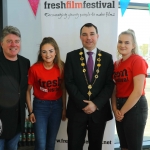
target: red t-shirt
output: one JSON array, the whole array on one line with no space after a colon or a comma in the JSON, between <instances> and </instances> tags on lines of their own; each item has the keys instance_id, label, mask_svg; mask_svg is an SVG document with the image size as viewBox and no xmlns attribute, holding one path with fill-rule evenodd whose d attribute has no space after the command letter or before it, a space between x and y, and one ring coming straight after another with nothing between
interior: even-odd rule
<instances>
[{"instance_id":1,"label":"red t-shirt","mask_svg":"<svg viewBox=\"0 0 150 150\"><path fill-rule=\"evenodd\" d=\"M147 71L148 65L144 59L141 56L137 55L131 55L127 60L123 61L119 60L118 62L115 62L114 67L114 71L113 78L116 83L116 97L128 97L131 93L133 90L134 86L133 81L133 77L140 74L145 74L147 77ZM144 92L146 80L145 78L144 85L142 95L143 95L146 93Z\"/></svg>"},{"instance_id":2,"label":"red t-shirt","mask_svg":"<svg viewBox=\"0 0 150 150\"><path fill-rule=\"evenodd\" d=\"M61 87L63 76L64 75L60 76L60 71L57 65L56 64L49 70L45 69L42 62L41 63L37 63L30 67L28 74L28 84L33 86L33 95L39 99L44 100L55 100L59 99L62 95L62 89Z\"/></svg>"}]
</instances>

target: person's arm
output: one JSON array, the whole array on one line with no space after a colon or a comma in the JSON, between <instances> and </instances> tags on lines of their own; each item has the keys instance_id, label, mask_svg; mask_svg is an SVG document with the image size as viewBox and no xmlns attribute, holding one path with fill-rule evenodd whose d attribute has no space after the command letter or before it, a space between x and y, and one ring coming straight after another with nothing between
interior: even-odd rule
<instances>
[{"instance_id":1,"label":"person's arm","mask_svg":"<svg viewBox=\"0 0 150 150\"><path fill-rule=\"evenodd\" d=\"M74 102L74 103L78 109L82 110L86 105L87 107L87 104L82 101L86 99L83 95L78 89L77 85L76 85L74 77L75 79L76 75L74 71L75 71L74 69L76 64L75 61L74 54L68 53L66 57L65 68L64 72L65 84L66 89L69 95L69 97L71 97ZM77 68L76 70L78 71L77 65L76 67ZM74 67L73 65L74 63Z\"/></svg>"},{"instance_id":2,"label":"person's arm","mask_svg":"<svg viewBox=\"0 0 150 150\"><path fill-rule=\"evenodd\" d=\"M141 96L142 94L144 84L145 76L144 74L140 74L134 77L133 78L134 89L133 90L128 99L124 105L121 109L121 111L120 109L122 115L123 115L131 109L137 102Z\"/></svg>"},{"instance_id":3,"label":"person's arm","mask_svg":"<svg viewBox=\"0 0 150 150\"><path fill-rule=\"evenodd\" d=\"M62 96L63 107L62 110L63 108L62 113L62 120L65 121L66 119L66 90L64 81L63 79L62 88L63 93Z\"/></svg>"},{"instance_id":4,"label":"person's arm","mask_svg":"<svg viewBox=\"0 0 150 150\"><path fill-rule=\"evenodd\" d=\"M112 109L115 116L115 118L117 121L121 121L122 120L124 116L121 114L120 110L117 109L116 98L116 86L115 86L112 94L111 101Z\"/></svg>"},{"instance_id":5,"label":"person's arm","mask_svg":"<svg viewBox=\"0 0 150 150\"><path fill-rule=\"evenodd\" d=\"M26 94L26 101L28 108L29 115L27 116L29 116L29 120L33 123L37 122L36 121L33 111L31 104L31 93L32 85L28 85L27 91Z\"/></svg>"},{"instance_id":6,"label":"person's arm","mask_svg":"<svg viewBox=\"0 0 150 150\"><path fill-rule=\"evenodd\" d=\"M112 109L114 113L117 109L116 105L117 107L116 102L116 86L115 86L112 94L111 101Z\"/></svg>"}]
</instances>

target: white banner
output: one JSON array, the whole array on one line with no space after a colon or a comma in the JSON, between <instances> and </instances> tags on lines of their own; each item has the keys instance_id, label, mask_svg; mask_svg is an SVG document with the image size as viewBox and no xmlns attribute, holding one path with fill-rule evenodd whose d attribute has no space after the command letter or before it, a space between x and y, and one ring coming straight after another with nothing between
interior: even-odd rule
<instances>
[{"instance_id":1,"label":"white banner","mask_svg":"<svg viewBox=\"0 0 150 150\"><path fill-rule=\"evenodd\" d=\"M41 10L41 16L42 38L50 36L55 39L59 46L62 60L65 61L67 52L77 49L82 47L82 44L80 40L80 28L86 23L93 23L98 28L99 40L97 44L97 47L102 50L111 53L115 60L116 56L117 33L118 15L118 0L103 0L99 1L93 0L72 0L68 1L64 0L40 0ZM103 150L114 150L114 120L112 120L107 123L103 140ZM67 150L67 135L66 131L67 127L67 121L61 123L61 125L56 141L56 150ZM86 137L84 148L84 150L88 150L88 141Z\"/></svg>"}]
</instances>

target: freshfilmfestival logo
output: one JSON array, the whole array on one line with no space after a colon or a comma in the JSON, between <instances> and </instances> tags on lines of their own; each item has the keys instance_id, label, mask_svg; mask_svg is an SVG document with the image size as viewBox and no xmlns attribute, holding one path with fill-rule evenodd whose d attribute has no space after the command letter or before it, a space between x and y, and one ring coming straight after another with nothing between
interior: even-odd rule
<instances>
[{"instance_id":1,"label":"freshfilmfestival logo","mask_svg":"<svg viewBox=\"0 0 150 150\"><path fill-rule=\"evenodd\" d=\"M68 143L68 140L62 139L56 139L56 142L59 143ZM102 144L112 144L112 141L110 140L108 141L103 141ZM87 140L85 140L85 144L89 144L89 141Z\"/></svg>"},{"instance_id":2,"label":"freshfilmfestival logo","mask_svg":"<svg viewBox=\"0 0 150 150\"><path fill-rule=\"evenodd\" d=\"M61 1L58 3L48 3L46 0L44 3L44 9L71 9L75 8L73 9L90 8L115 8L115 1L108 2L104 2L98 1L90 3L86 1L80 2L74 2L74 0L70 1L66 1L66 2Z\"/></svg>"}]
</instances>

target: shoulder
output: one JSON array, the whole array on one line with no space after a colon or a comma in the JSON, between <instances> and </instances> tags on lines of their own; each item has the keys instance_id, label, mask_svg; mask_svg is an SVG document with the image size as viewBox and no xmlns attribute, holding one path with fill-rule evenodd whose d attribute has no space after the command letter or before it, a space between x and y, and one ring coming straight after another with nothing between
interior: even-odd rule
<instances>
[{"instance_id":1,"label":"shoulder","mask_svg":"<svg viewBox=\"0 0 150 150\"><path fill-rule=\"evenodd\" d=\"M139 55L136 54L131 56L131 61L134 62L142 62L140 61L146 62L144 58Z\"/></svg>"},{"instance_id":2,"label":"shoulder","mask_svg":"<svg viewBox=\"0 0 150 150\"><path fill-rule=\"evenodd\" d=\"M29 68L36 69L41 68L42 67L42 63L40 62L36 63L35 63Z\"/></svg>"},{"instance_id":3,"label":"shoulder","mask_svg":"<svg viewBox=\"0 0 150 150\"><path fill-rule=\"evenodd\" d=\"M100 50L102 55L103 56L108 57L112 57L112 54L109 53L102 50Z\"/></svg>"},{"instance_id":4,"label":"shoulder","mask_svg":"<svg viewBox=\"0 0 150 150\"><path fill-rule=\"evenodd\" d=\"M34 75L33 74L35 75L39 73L39 72L42 73L43 73L43 69L41 69L42 67L41 63L36 63L32 65L29 69L29 74L32 75L30 74Z\"/></svg>"},{"instance_id":5,"label":"shoulder","mask_svg":"<svg viewBox=\"0 0 150 150\"><path fill-rule=\"evenodd\" d=\"M102 56L101 55L101 59L104 63L104 61L108 63L111 63L113 66L113 58L111 54L102 50L99 50L102 52L100 52Z\"/></svg>"},{"instance_id":6,"label":"shoulder","mask_svg":"<svg viewBox=\"0 0 150 150\"><path fill-rule=\"evenodd\" d=\"M68 56L73 56L78 54L79 56L79 52L80 52L82 48L80 49L74 50L70 52L67 53Z\"/></svg>"},{"instance_id":7,"label":"shoulder","mask_svg":"<svg viewBox=\"0 0 150 150\"><path fill-rule=\"evenodd\" d=\"M66 58L65 65L66 63L67 62L69 61L70 62L75 60L79 58L79 54L81 50L82 49L76 49L78 50L74 50L72 51L67 53Z\"/></svg>"},{"instance_id":8,"label":"shoulder","mask_svg":"<svg viewBox=\"0 0 150 150\"><path fill-rule=\"evenodd\" d=\"M132 55L131 60L133 65L140 66L147 66L148 69L148 65L145 59L139 55Z\"/></svg>"},{"instance_id":9,"label":"shoulder","mask_svg":"<svg viewBox=\"0 0 150 150\"><path fill-rule=\"evenodd\" d=\"M31 72L37 72L38 70L38 73L40 69L41 70L43 66L41 62L40 63L36 63L31 66L30 69Z\"/></svg>"},{"instance_id":10,"label":"shoulder","mask_svg":"<svg viewBox=\"0 0 150 150\"><path fill-rule=\"evenodd\" d=\"M20 55L18 55L18 57L21 61L30 62L30 60L29 59L24 57Z\"/></svg>"},{"instance_id":11,"label":"shoulder","mask_svg":"<svg viewBox=\"0 0 150 150\"><path fill-rule=\"evenodd\" d=\"M135 59L144 60L142 59L144 58L139 55L136 54L132 55L132 57L133 61Z\"/></svg>"}]
</instances>

